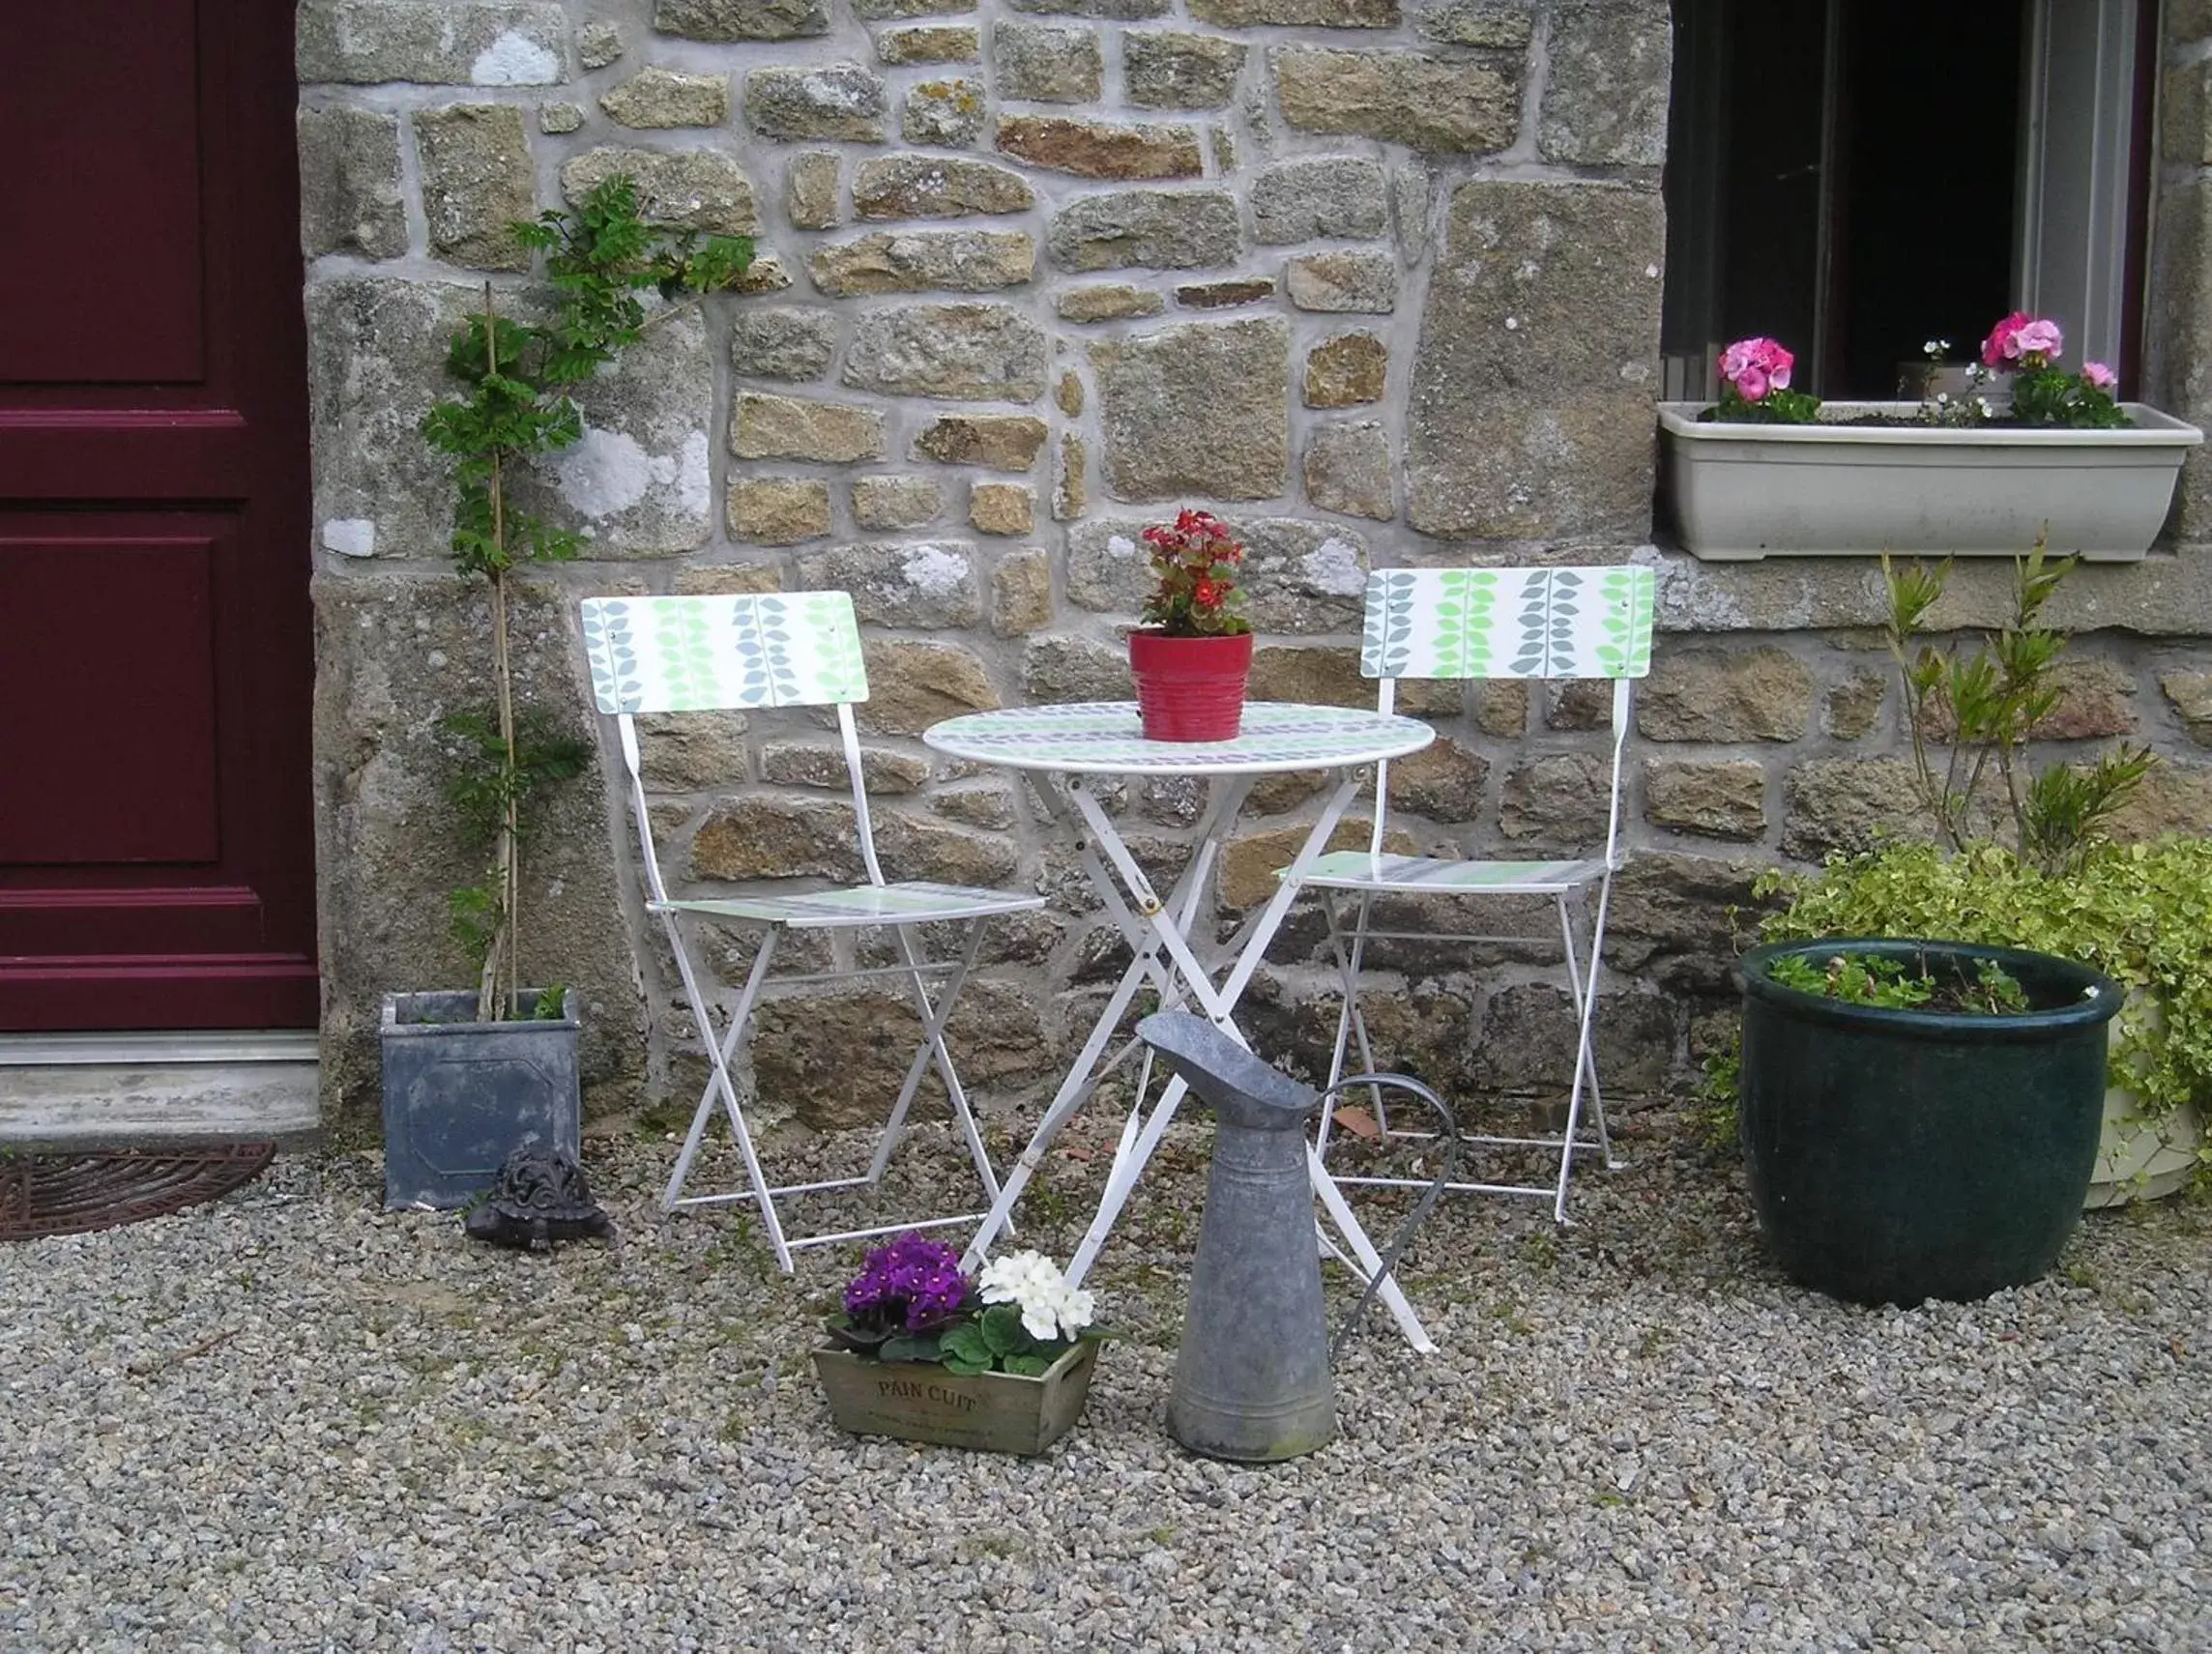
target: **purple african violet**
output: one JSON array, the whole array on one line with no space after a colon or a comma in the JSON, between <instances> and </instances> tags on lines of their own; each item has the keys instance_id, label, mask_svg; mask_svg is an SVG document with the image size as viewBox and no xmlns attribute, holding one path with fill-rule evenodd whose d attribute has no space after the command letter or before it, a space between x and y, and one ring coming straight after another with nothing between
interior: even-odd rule
<instances>
[{"instance_id":1,"label":"purple african violet","mask_svg":"<svg viewBox=\"0 0 2212 1654\"><path fill-rule=\"evenodd\" d=\"M972 1287L962 1273L956 1249L911 1233L867 1254L864 1269L846 1289L843 1307L853 1320L880 1326L902 1325L908 1332L920 1332L942 1324L960 1313Z\"/></svg>"}]
</instances>

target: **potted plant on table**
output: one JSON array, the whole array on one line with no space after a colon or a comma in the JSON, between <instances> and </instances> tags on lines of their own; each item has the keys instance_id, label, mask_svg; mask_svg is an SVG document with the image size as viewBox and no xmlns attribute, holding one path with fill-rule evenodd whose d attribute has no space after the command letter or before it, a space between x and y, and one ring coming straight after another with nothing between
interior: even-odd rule
<instances>
[{"instance_id":1,"label":"potted plant on table","mask_svg":"<svg viewBox=\"0 0 2212 1654\"><path fill-rule=\"evenodd\" d=\"M1110 1335L1092 1325L1093 1295L1069 1287L1059 1269L1036 1252L1021 1252L992 1261L974 1279L964 1274L954 1248L912 1233L868 1253L863 1270L845 1288L842 1309L826 1322L832 1345L813 1352L817 1375L836 1424L851 1433L1027 1455L1041 1453L1073 1426L1085 1407L1098 1342Z\"/></svg>"},{"instance_id":2,"label":"potted plant on table","mask_svg":"<svg viewBox=\"0 0 2212 1654\"><path fill-rule=\"evenodd\" d=\"M1763 926L1769 942L1740 962L1745 1009L1738 1082L1739 1128L1761 1227L1786 1268L1804 1284L1864 1301L1972 1298L2047 1270L2079 1217L2097 1159L2110 1085L2136 1085L2168 1106L2205 1099L2212 1077L2212 968L2199 961L2201 925L2212 914L2212 856L2201 843L2125 848L2105 843L2104 825L2149 769L2150 754L2121 746L2090 764L2025 770L2023 749L2060 693L2051 671L2066 640L2039 624L2040 611L2073 560L2047 561L2041 546L2020 564L2013 620L1971 655L1912 643L1943 586L1943 570L1889 568L1889 645L1900 666L1918 785L1938 839L1837 859L1809 879L1770 874L1760 889L1790 898ZM2149 1007L2108 1044L2129 980L2146 988ZM2010 825L2009 843L1991 836L1992 815ZM2023 942L2052 948L2049 953L1991 944Z\"/></svg>"},{"instance_id":3,"label":"potted plant on table","mask_svg":"<svg viewBox=\"0 0 2212 1654\"><path fill-rule=\"evenodd\" d=\"M421 427L431 448L452 458L459 491L451 548L459 573L483 582L489 600L491 708L450 715L442 724L461 762L448 791L467 838L486 851L487 877L451 894L451 931L480 965L476 990L387 995L380 1029L387 1206L458 1207L484 1191L513 1149L539 1146L578 1156L580 1132L575 994L566 988L525 986L519 963L521 859L529 800L542 786L580 774L590 755L583 740L517 707L510 652L509 581L521 567L573 558L578 537L518 508L513 484L532 460L578 442L585 427L572 393L652 327L741 278L752 256L749 240L659 232L643 222L633 184L620 175L602 182L570 213L552 211L510 228L525 247L543 251L554 295L549 319L536 324L500 313L487 282L482 306L451 339L446 366L464 391L433 405ZM662 305L650 314L640 295L657 291Z\"/></svg>"},{"instance_id":4,"label":"potted plant on table","mask_svg":"<svg viewBox=\"0 0 2212 1654\"><path fill-rule=\"evenodd\" d=\"M1668 485L1684 545L1702 559L1743 560L1777 555L2010 555L2041 535L2054 550L2097 561L2139 561L2163 526L2184 458L2203 439L2199 429L2141 403L2117 401L2117 375L2093 361L2076 374L2060 367L2065 343L2057 324L2018 311L1994 327L1959 395L1934 391L1921 402L1825 403L1791 387L1793 357L1772 338L1740 339L1721 354L1717 403L1660 403ZM1927 352L1939 368L1949 341L1932 340Z\"/></svg>"},{"instance_id":5,"label":"potted plant on table","mask_svg":"<svg viewBox=\"0 0 2212 1654\"><path fill-rule=\"evenodd\" d=\"M1186 509L1170 525L1155 525L1143 532L1156 584L1143 610L1144 626L1129 635L1129 652L1145 737L1153 740L1198 742L1233 740L1239 730L1253 646L1250 625L1237 612L1243 597L1236 579L1246 551L1220 521L1208 512Z\"/></svg>"}]
</instances>

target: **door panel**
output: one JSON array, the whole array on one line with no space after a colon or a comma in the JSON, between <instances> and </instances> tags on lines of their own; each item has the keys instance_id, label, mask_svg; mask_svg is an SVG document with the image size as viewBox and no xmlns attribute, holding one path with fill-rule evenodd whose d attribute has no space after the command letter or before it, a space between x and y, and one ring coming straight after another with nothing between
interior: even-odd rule
<instances>
[{"instance_id":1,"label":"door panel","mask_svg":"<svg viewBox=\"0 0 2212 1654\"><path fill-rule=\"evenodd\" d=\"M57 715L0 721L0 770L34 807L0 814L0 863L213 862L219 856L212 601L217 543L212 537L123 537L104 525L92 533L0 536L0 614L6 614L13 667L31 694L26 705L50 709ZM85 601L88 592L100 595L96 614Z\"/></svg>"},{"instance_id":2,"label":"door panel","mask_svg":"<svg viewBox=\"0 0 2212 1654\"><path fill-rule=\"evenodd\" d=\"M0 1030L311 1026L316 1018L309 765L311 650L304 338L293 130L292 7L283 0L74 0L10 19L10 96L0 100L0 151L23 160L0 173L0 222L32 232L0 237Z\"/></svg>"},{"instance_id":3,"label":"door panel","mask_svg":"<svg viewBox=\"0 0 2212 1654\"><path fill-rule=\"evenodd\" d=\"M16 176L3 187L13 198L7 223L34 245L23 256L4 254L12 302L0 314L0 375L20 382L191 382L202 376L200 144L193 6L182 3L121 5L112 0L23 9L46 15L11 19L11 36L29 24L29 49L12 52L6 102L0 114Z\"/></svg>"}]
</instances>

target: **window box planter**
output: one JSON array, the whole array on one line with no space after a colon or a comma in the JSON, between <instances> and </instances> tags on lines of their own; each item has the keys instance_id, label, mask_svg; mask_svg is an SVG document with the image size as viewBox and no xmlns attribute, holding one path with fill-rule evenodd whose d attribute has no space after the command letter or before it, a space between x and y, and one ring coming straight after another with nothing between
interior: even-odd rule
<instances>
[{"instance_id":1,"label":"window box planter","mask_svg":"<svg viewBox=\"0 0 2212 1654\"><path fill-rule=\"evenodd\" d=\"M816 1349L813 1358L819 1382L836 1424L847 1432L973 1449L1029 1455L1041 1454L1072 1427L1084 1409L1096 1360L1097 1341L1086 1339L1062 1355L1043 1376L1033 1378L1000 1372L957 1375L935 1363L877 1360L837 1349Z\"/></svg>"},{"instance_id":2,"label":"window box planter","mask_svg":"<svg viewBox=\"0 0 2212 1654\"><path fill-rule=\"evenodd\" d=\"M2204 439L2198 428L2139 403L2123 403L2136 426L2117 430L2012 429L1700 422L1704 402L1660 403L1667 481L1684 546L1703 560L1745 561L1776 556L1963 555L2017 556L2046 534L2051 551L2101 562L2139 561L2162 529L2184 457ZM1910 417L1919 404L1832 403L1842 417L1874 414Z\"/></svg>"}]
</instances>

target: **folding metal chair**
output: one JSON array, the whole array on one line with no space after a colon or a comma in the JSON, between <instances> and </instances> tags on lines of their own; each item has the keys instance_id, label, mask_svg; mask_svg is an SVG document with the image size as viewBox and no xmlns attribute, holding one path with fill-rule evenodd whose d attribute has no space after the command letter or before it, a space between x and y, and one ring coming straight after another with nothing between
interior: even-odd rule
<instances>
[{"instance_id":1,"label":"folding metal chair","mask_svg":"<svg viewBox=\"0 0 2212 1654\"><path fill-rule=\"evenodd\" d=\"M1349 1043L1356 1041L1363 1072L1378 1069L1357 990L1369 940L1448 942L1521 940L1470 934L1375 930L1371 911L1377 896L1501 897L1551 896L1557 907L1578 1034L1565 1130L1557 1136L1514 1137L1462 1132L1463 1144L1557 1151L1557 1180L1547 1184L1452 1182L1455 1191L1552 1196L1556 1220L1566 1222L1566 1194L1574 1157L1594 1150L1615 1167L1591 1051L1601 954L1612 879L1623 858L1618 831L1623 750L1630 720L1631 681L1648 673L1655 586L1652 570L1634 566L1374 570L1366 591L1361 673L1378 681L1378 709L1390 712L1398 679L1611 679L1614 684L1608 820L1603 858L1563 860L1461 860L1385 854L1388 765L1379 765L1370 848L1326 854L1282 877L1320 891L1344 997L1327 1083L1343 1079ZM1339 1182L1428 1187L1425 1179L1347 1176ZM1379 1090L1372 1098L1377 1123L1386 1137L1418 1138L1422 1133L1390 1131ZM1585 894L1585 952L1580 952L1570 903ZM1595 1136L1582 1136L1586 1094ZM1324 1116L1319 1137L1325 1151L1331 1121Z\"/></svg>"},{"instance_id":2,"label":"folding metal chair","mask_svg":"<svg viewBox=\"0 0 2212 1654\"><path fill-rule=\"evenodd\" d=\"M853 709L869 691L850 596L831 592L775 595L590 598L582 603L582 626L598 710L616 718L647 879L649 910L661 918L712 1070L663 1198L663 1208L755 1201L780 1266L789 1273L795 1249L910 1230L976 1222L979 1210L795 1237L786 1233L776 1198L878 1185L900 1140L924 1071L933 1059L989 1205L1000 1186L943 1035L991 916L1042 907L1041 896L923 882L888 883L878 861ZM667 894L650 828L634 718L640 712L834 706L848 773L866 885L813 892L677 900ZM855 929L891 927L899 941L902 964L778 976L776 986L890 975L907 980L923 1031L866 1174L853 1177L771 1187L743 1115L730 1068L770 973L779 939L789 930ZM762 939L725 1033L718 1035L679 921L689 914L759 926ZM745 1191L685 1196L683 1191L717 1102L725 1109L751 1185ZM965 947L957 960L928 962L912 935L915 926L949 921L969 924ZM925 979L943 977L933 1001Z\"/></svg>"}]
</instances>

